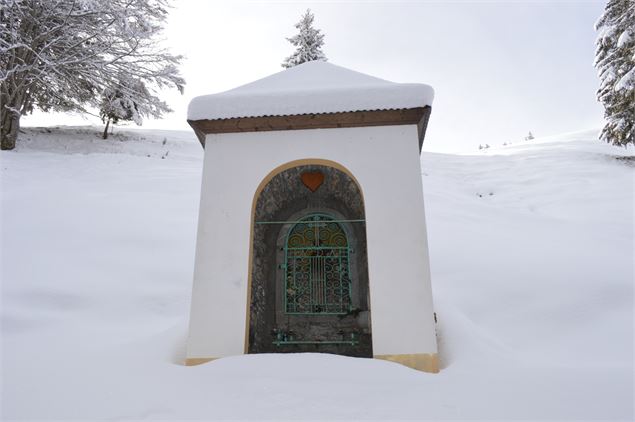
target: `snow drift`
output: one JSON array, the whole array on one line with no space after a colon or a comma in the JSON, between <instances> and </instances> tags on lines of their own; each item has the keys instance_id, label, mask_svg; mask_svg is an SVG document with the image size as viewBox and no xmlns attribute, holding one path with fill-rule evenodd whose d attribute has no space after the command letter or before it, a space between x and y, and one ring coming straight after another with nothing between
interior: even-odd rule
<instances>
[{"instance_id":1,"label":"snow drift","mask_svg":"<svg viewBox=\"0 0 635 422\"><path fill-rule=\"evenodd\" d=\"M633 419L633 161L623 157L630 152L596 142L597 133L588 132L533 141L469 155L423 154L422 161L434 294L443 371L435 375L418 372L390 362L319 354L238 356L190 368L182 365L189 306L203 150L190 132L127 131L108 141L98 139L99 130L88 128L26 129L15 151L2 153L2 418L15 419L281 419Z\"/></svg>"}]
</instances>

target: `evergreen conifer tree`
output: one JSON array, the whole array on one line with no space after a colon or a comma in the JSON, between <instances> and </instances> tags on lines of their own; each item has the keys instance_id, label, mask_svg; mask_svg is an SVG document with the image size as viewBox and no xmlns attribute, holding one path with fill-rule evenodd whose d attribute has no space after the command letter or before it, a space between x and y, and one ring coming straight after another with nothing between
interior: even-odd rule
<instances>
[{"instance_id":1,"label":"evergreen conifer tree","mask_svg":"<svg viewBox=\"0 0 635 422\"><path fill-rule=\"evenodd\" d=\"M602 15L596 24L597 35L595 66L599 72L600 86L597 92L597 98L604 106L606 123L600 135L600 139L619 146L635 145L635 0L609 0Z\"/></svg>"},{"instance_id":2,"label":"evergreen conifer tree","mask_svg":"<svg viewBox=\"0 0 635 422\"><path fill-rule=\"evenodd\" d=\"M314 16L308 8L306 12L302 17L300 21L294 26L300 31L297 35L287 39L290 43L296 47L296 51L282 63L282 67L289 68L310 61L319 60L326 61L327 59L321 48L324 43L324 36L319 29L313 27Z\"/></svg>"}]
</instances>

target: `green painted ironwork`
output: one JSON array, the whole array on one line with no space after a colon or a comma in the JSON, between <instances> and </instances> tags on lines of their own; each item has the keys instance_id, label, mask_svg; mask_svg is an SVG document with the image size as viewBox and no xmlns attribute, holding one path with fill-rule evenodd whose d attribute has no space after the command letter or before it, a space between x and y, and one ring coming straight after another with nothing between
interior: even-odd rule
<instances>
[{"instance_id":1,"label":"green painted ironwork","mask_svg":"<svg viewBox=\"0 0 635 422\"><path fill-rule=\"evenodd\" d=\"M349 345L354 346L360 343L356 340L326 340L322 341L318 340L314 341L289 340L285 341L276 341L272 342L277 346L290 345L322 345L320 344L329 345Z\"/></svg>"},{"instance_id":2,"label":"green painted ironwork","mask_svg":"<svg viewBox=\"0 0 635 422\"><path fill-rule=\"evenodd\" d=\"M351 286L349 262L350 247L346 233L338 221L328 214L311 214L298 221L288 233L285 244L285 260L283 266L285 280L284 287L284 309L287 314L322 315L338 315L345 314L351 310Z\"/></svg>"},{"instance_id":3,"label":"green painted ironwork","mask_svg":"<svg viewBox=\"0 0 635 422\"><path fill-rule=\"evenodd\" d=\"M359 342L357 333L353 332L348 334L349 339L346 339L347 335L341 331L340 333L342 338L339 340L297 340L292 332L276 331L276 340L272 341L275 346L294 345L347 345L356 346Z\"/></svg>"},{"instance_id":4,"label":"green painted ironwork","mask_svg":"<svg viewBox=\"0 0 635 422\"><path fill-rule=\"evenodd\" d=\"M261 225L284 224L295 224L303 222L303 220L297 220L293 221L256 221L255 224ZM336 223L363 223L367 220L363 219L344 219L338 220L334 219L329 221Z\"/></svg>"}]
</instances>

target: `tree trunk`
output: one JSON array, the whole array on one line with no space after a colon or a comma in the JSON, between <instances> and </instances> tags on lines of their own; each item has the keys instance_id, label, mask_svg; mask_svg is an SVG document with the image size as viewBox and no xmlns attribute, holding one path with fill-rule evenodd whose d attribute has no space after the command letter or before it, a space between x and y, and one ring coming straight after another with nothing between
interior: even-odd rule
<instances>
[{"instance_id":1,"label":"tree trunk","mask_svg":"<svg viewBox=\"0 0 635 422\"><path fill-rule=\"evenodd\" d=\"M20 115L3 107L0 110L0 150L11 150L15 148L19 127Z\"/></svg>"},{"instance_id":2,"label":"tree trunk","mask_svg":"<svg viewBox=\"0 0 635 422\"><path fill-rule=\"evenodd\" d=\"M108 118L105 129L103 133L103 140L108 139L108 130L110 122L110 120L112 119Z\"/></svg>"}]
</instances>

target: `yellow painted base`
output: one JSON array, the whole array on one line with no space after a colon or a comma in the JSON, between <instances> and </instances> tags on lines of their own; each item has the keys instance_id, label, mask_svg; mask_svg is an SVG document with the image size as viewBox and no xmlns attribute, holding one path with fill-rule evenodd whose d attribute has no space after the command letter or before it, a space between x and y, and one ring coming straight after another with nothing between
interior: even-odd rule
<instances>
[{"instance_id":1,"label":"yellow painted base","mask_svg":"<svg viewBox=\"0 0 635 422\"><path fill-rule=\"evenodd\" d=\"M185 365L188 366L193 366L198 365L209 362L218 358L187 358L185 361Z\"/></svg>"},{"instance_id":2,"label":"yellow painted base","mask_svg":"<svg viewBox=\"0 0 635 422\"><path fill-rule=\"evenodd\" d=\"M439 373L439 368L438 355L436 354L406 354L384 355L375 355L374 358L395 362L420 371L432 373Z\"/></svg>"},{"instance_id":3,"label":"yellow painted base","mask_svg":"<svg viewBox=\"0 0 635 422\"><path fill-rule=\"evenodd\" d=\"M438 354L396 354L394 355L375 355L374 358L395 362L420 371L432 373L438 373L439 369ZM185 362L185 366L194 366L209 362L218 358L187 358Z\"/></svg>"}]
</instances>

